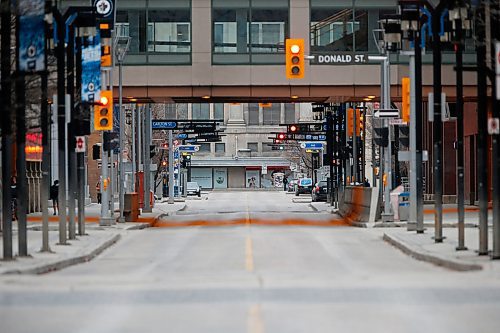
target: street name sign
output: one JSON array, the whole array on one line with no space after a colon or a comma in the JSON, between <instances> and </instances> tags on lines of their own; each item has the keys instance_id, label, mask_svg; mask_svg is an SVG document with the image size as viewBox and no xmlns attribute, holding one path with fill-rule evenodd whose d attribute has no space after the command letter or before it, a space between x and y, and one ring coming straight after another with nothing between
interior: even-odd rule
<instances>
[{"instance_id":1,"label":"street name sign","mask_svg":"<svg viewBox=\"0 0 500 333\"><path fill-rule=\"evenodd\" d=\"M152 123L152 129L155 130L161 130L176 129L177 127L177 122L173 121L167 121L157 120L153 120Z\"/></svg>"},{"instance_id":2,"label":"street name sign","mask_svg":"<svg viewBox=\"0 0 500 333\"><path fill-rule=\"evenodd\" d=\"M374 112L374 117L379 118L399 118L399 110L397 109L375 109Z\"/></svg>"},{"instance_id":3,"label":"street name sign","mask_svg":"<svg viewBox=\"0 0 500 333\"><path fill-rule=\"evenodd\" d=\"M195 145L179 145L178 148L179 152L191 152L193 153L198 151L199 150L199 146Z\"/></svg>"},{"instance_id":4,"label":"street name sign","mask_svg":"<svg viewBox=\"0 0 500 333\"><path fill-rule=\"evenodd\" d=\"M301 148L306 149L323 149L323 143L321 142L304 142L302 143L301 144Z\"/></svg>"}]
</instances>

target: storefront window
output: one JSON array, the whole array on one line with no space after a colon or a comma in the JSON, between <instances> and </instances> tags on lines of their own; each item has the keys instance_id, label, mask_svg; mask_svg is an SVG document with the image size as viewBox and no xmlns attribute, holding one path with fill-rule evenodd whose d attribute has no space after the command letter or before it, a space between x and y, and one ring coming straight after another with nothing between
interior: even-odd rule
<instances>
[{"instance_id":1,"label":"storefront window","mask_svg":"<svg viewBox=\"0 0 500 333\"><path fill-rule=\"evenodd\" d=\"M116 14L116 31L119 36L125 36L130 37L130 41L128 53L133 54L142 53L146 52L146 10L130 10L126 11L118 10Z\"/></svg>"}]
</instances>

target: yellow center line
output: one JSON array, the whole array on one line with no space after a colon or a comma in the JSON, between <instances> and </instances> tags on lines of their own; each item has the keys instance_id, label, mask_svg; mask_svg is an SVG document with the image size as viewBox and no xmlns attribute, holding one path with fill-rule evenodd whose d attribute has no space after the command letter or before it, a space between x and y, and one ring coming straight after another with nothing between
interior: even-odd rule
<instances>
[{"instance_id":1,"label":"yellow center line","mask_svg":"<svg viewBox=\"0 0 500 333\"><path fill-rule=\"evenodd\" d=\"M253 272L254 268L253 251L253 243L251 238L250 235L247 235L246 240L246 270L250 272Z\"/></svg>"},{"instance_id":2,"label":"yellow center line","mask_svg":"<svg viewBox=\"0 0 500 333\"><path fill-rule=\"evenodd\" d=\"M248 312L247 327L247 332L250 333L264 333L265 331L263 322L262 317L260 305L256 304L258 305L252 305L249 310Z\"/></svg>"},{"instance_id":3,"label":"yellow center line","mask_svg":"<svg viewBox=\"0 0 500 333\"><path fill-rule=\"evenodd\" d=\"M245 266L247 271L249 272L253 272L254 268L253 249L253 242L251 237L250 228L250 217L248 201L248 193L246 196L246 224L248 231L246 238L245 251L246 255Z\"/></svg>"}]
</instances>

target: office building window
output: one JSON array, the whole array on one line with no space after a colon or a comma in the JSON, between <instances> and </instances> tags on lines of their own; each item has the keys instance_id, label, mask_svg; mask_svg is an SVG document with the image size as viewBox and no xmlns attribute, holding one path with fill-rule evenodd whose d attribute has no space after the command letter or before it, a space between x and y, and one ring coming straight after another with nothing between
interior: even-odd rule
<instances>
[{"instance_id":1,"label":"office building window","mask_svg":"<svg viewBox=\"0 0 500 333\"><path fill-rule=\"evenodd\" d=\"M124 61L128 64L156 63L161 64L187 64L191 62L191 0L116 0L117 9L115 29L118 36L130 36L130 44L128 53Z\"/></svg>"},{"instance_id":2,"label":"office building window","mask_svg":"<svg viewBox=\"0 0 500 333\"><path fill-rule=\"evenodd\" d=\"M116 13L116 28L117 35L122 36L130 37L130 41L128 53L133 54L146 53L146 10L118 10Z\"/></svg>"},{"instance_id":3,"label":"office building window","mask_svg":"<svg viewBox=\"0 0 500 333\"><path fill-rule=\"evenodd\" d=\"M215 143L215 153L225 153L225 143Z\"/></svg>"},{"instance_id":4,"label":"office building window","mask_svg":"<svg viewBox=\"0 0 500 333\"><path fill-rule=\"evenodd\" d=\"M192 105L192 119L199 120L206 120L210 119L210 105L208 104L194 103Z\"/></svg>"},{"instance_id":5,"label":"office building window","mask_svg":"<svg viewBox=\"0 0 500 333\"><path fill-rule=\"evenodd\" d=\"M257 103L248 103L248 125L259 125L259 104Z\"/></svg>"},{"instance_id":6,"label":"office building window","mask_svg":"<svg viewBox=\"0 0 500 333\"><path fill-rule=\"evenodd\" d=\"M285 108L285 123L288 124L292 124L296 122L295 113L295 105L297 104L291 103L286 103L284 104Z\"/></svg>"},{"instance_id":7,"label":"office building window","mask_svg":"<svg viewBox=\"0 0 500 333\"><path fill-rule=\"evenodd\" d=\"M247 148L251 150L251 152L258 152L258 143L256 142L248 142L247 144Z\"/></svg>"},{"instance_id":8,"label":"office building window","mask_svg":"<svg viewBox=\"0 0 500 333\"><path fill-rule=\"evenodd\" d=\"M273 103L268 107L266 107L262 108L263 116L263 124L266 125L278 125L280 124L281 104L282 103Z\"/></svg>"},{"instance_id":9,"label":"office building window","mask_svg":"<svg viewBox=\"0 0 500 333\"><path fill-rule=\"evenodd\" d=\"M175 9L148 10L148 51L159 53L163 52L170 53L183 53L191 51L191 33L190 12L190 8L179 8Z\"/></svg>"},{"instance_id":10,"label":"office building window","mask_svg":"<svg viewBox=\"0 0 500 333\"><path fill-rule=\"evenodd\" d=\"M217 103L215 104L214 105L214 119L217 120L224 120L224 104L222 103Z\"/></svg>"},{"instance_id":11,"label":"office building window","mask_svg":"<svg viewBox=\"0 0 500 333\"><path fill-rule=\"evenodd\" d=\"M213 22L213 62L221 64L277 63L283 63L284 42L288 34L289 9L288 0L275 0L271 1L261 0L213 0L212 18ZM266 58L261 54L267 54Z\"/></svg>"},{"instance_id":12,"label":"office building window","mask_svg":"<svg viewBox=\"0 0 500 333\"><path fill-rule=\"evenodd\" d=\"M187 104L183 103L178 104L176 103L166 103L165 106L165 119L187 119Z\"/></svg>"},{"instance_id":13,"label":"office building window","mask_svg":"<svg viewBox=\"0 0 500 333\"><path fill-rule=\"evenodd\" d=\"M330 52L334 51L345 52L359 51L363 52L370 51L377 51L375 43L371 34L373 30L378 28L378 20L382 11L394 11L397 7L397 0L382 0L378 1L368 0L341 0L333 2L329 0L311 0L310 24L311 44L311 52Z\"/></svg>"},{"instance_id":14,"label":"office building window","mask_svg":"<svg viewBox=\"0 0 500 333\"><path fill-rule=\"evenodd\" d=\"M210 153L211 151L211 144L209 143L198 143L199 145L199 152L204 153Z\"/></svg>"}]
</instances>

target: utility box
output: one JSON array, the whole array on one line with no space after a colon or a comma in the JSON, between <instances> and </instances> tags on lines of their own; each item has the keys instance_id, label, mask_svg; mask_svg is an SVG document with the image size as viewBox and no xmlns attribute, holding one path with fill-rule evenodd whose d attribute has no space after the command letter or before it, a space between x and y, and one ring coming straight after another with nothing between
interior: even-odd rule
<instances>
[{"instance_id":1,"label":"utility box","mask_svg":"<svg viewBox=\"0 0 500 333\"><path fill-rule=\"evenodd\" d=\"M134 193L125 193L124 196L124 211L125 221L128 222L134 222L138 220L139 214L139 196L137 192L132 192Z\"/></svg>"},{"instance_id":2,"label":"utility box","mask_svg":"<svg viewBox=\"0 0 500 333\"><path fill-rule=\"evenodd\" d=\"M402 221L408 221L409 219L409 204L410 206L409 199L409 192L403 192L399 194L398 199L399 197L398 204L398 210L399 220Z\"/></svg>"}]
</instances>

